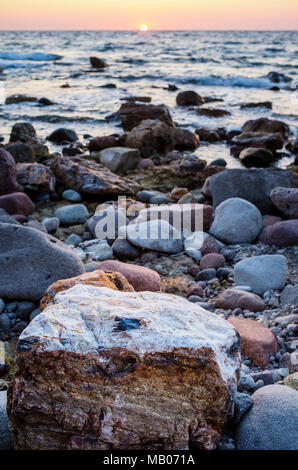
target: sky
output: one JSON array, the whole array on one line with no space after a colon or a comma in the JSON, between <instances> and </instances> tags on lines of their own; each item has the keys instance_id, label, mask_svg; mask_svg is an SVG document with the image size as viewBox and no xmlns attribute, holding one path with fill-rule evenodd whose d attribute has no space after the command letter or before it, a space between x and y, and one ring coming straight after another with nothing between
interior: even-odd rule
<instances>
[{"instance_id":1,"label":"sky","mask_svg":"<svg viewBox=\"0 0 298 470\"><path fill-rule=\"evenodd\" d=\"M0 0L1 5L0 24L0 30L136 30L143 24L147 24L149 29L162 30L225 30L229 29L242 30L297 30L298 20L298 0L156 0Z\"/></svg>"}]
</instances>

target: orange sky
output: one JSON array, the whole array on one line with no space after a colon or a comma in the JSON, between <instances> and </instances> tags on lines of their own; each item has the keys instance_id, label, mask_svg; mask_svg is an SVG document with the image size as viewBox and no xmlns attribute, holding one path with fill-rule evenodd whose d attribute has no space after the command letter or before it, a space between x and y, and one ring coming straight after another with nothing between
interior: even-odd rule
<instances>
[{"instance_id":1,"label":"orange sky","mask_svg":"<svg viewBox=\"0 0 298 470\"><path fill-rule=\"evenodd\" d=\"M29 30L56 29L76 29L87 30L92 29L99 30L104 29L125 30L136 29L142 24L146 24L153 29L240 29L297 29L298 19L298 0L146 0L0 0L1 4L0 17L0 30L25 29Z\"/></svg>"}]
</instances>

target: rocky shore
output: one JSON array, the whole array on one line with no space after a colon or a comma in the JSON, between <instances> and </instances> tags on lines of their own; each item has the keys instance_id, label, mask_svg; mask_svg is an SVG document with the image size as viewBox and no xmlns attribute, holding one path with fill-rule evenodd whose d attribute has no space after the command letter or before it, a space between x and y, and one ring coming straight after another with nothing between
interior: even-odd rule
<instances>
[{"instance_id":1,"label":"rocky shore","mask_svg":"<svg viewBox=\"0 0 298 470\"><path fill-rule=\"evenodd\" d=\"M46 138L62 150L53 153L28 122L17 122L11 130L9 142L1 142L0 154L0 449L147 449L298 450L298 140L286 123L268 118L249 120L237 131L201 128L194 132L177 127L167 106L152 104L143 97L135 97L121 104L117 115L124 133L90 137L87 142L81 143L74 129L58 128ZM209 164L193 155L201 143L226 142L243 167L230 170L223 158ZM209 106L210 100L190 90L177 93L176 106L192 107L197 113L217 118L225 109ZM272 166L286 148L294 161L286 170ZM93 69L108 66L94 56L91 62ZM113 231L103 231L107 220L113 224ZM250 108L259 103L245 103Z\"/></svg>"}]
</instances>

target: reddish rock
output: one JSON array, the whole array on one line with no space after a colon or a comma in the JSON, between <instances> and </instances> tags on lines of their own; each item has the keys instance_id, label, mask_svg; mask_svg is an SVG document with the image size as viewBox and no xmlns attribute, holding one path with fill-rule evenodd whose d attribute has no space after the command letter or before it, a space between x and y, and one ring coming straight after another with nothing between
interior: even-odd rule
<instances>
[{"instance_id":1,"label":"reddish rock","mask_svg":"<svg viewBox=\"0 0 298 470\"><path fill-rule=\"evenodd\" d=\"M288 188L278 187L271 190L270 197L274 205L288 218L294 219L298 219L298 188Z\"/></svg>"},{"instance_id":2,"label":"reddish rock","mask_svg":"<svg viewBox=\"0 0 298 470\"><path fill-rule=\"evenodd\" d=\"M159 291L161 286L161 280L159 274L155 271L151 269L145 267L113 260L107 260L99 263L97 269L112 271L121 273L133 287L137 291Z\"/></svg>"},{"instance_id":3,"label":"reddish rock","mask_svg":"<svg viewBox=\"0 0 298 470\"><path fill-rule=\"evenodd\" d=\"M230 112L222 109L214 108L199 108L197 109L196 110L197 114L204 116L218 118L232 114Z\"/></svg>"},{"instance_id":4,"label":"reddish rock","mask_svg":"<svg viewBox=\"0 0 298 470\"><path fill-rule=\"evenodd\" d=\"M16 174L16 164L14 159L12 155L4 149L0 147L0 195L12 193L17 191L21 189L17 181Z\"/></svg>"},{"instance_id":5,"label":"reddish rock","mask_svg":"<svg viewBox=\"0 0 298 470\"><path fill-rule=\"evenodd\" d=\"M201 252L203 256L204 256L210 253L218 253L219 251L219 245L216 239L210 235L208 235L204 240L201 248Z\"/></svg>"},{"instance_id":6,"label":"reddish rock","mask_svg":"<svg viewBox=\"0 0 298 470\"><path fill-rule=\"evenodd\" d=\"M198 284L194 284L188 288L186 295L188 297L192 296L196 296L203 297L204 293L204 291L201 285L197 283Z\"/></svg>"},{"instance_id":7,"label":"reddish rock","mask_svg":"<svg viewBox=\"0 0 298 470\"><path fill-rule=\"evenodd\" d=\"M88 146L90 152L99 151L106 149L104 148L118 147L119 145L119 141L117 137L113 136L103 136L101 137L96 137L90 140Z\"/></svg>"},{"instance_id":8,"label":"reddish rock","mask_svg":"<svg viewBox=\"0 0 298 470\"><path fill-rule=\"evenodd\" d=\"M200 143L200 140L198 135L197 134L190 131L177 128L173 128L172 131L174 139L174 149L179 150L187 150L192 151L199 147Z\"/></svg>"},{"instance_id":9,"label":"reddish rock","mask_svg":"<svg viewBox=\"0 0 298 470\"><path fill-rule=\"evenodd\" d=\"M194 106L203 104L205 102L204 98L203 98L197 93L194 91L191 90L187 91L183 91L179 93L178 94L176 98L176 102L178 106L189 106L194 105Z\"/></svg>"},{"instance_id":10,"label":"reddish rock","mask_svg":"<svg viewBox=\"0 0 298 470\"><path fill-rule=\"evenodd\" d=\"M256 132L266 134L279 133L284 136L289 133L289 126L282 121L267 119L269 118L261 118L254 120L250 120L245 123L242 128L244 132Z\"/></svg>"},{"instance_id":11,"label":"reddish rock","mask_svg":"<svg viewBox=\"0 0 298 470\"><path fill-rule=\"evenodd\" d=\"M26 216L31 214L34 212L35 206L29 197L24 193L16 192L8 195L0 196L0 208L4 209L7 213L12 215L15 214L22 215Z\"/></svg>"},{"instance_id":12,"label":"reddish rock","mask_svg":"<svg viewBox=\"0 0 298 470\"><path fill-rule=\"evenodd\" d=\"M113 173L105 167L98 163L83 157L61 157L57 156L51 163L51 168L56 178L68 188L77 190L82 193L93 194L106 194L129 195L134 195L139 189L138 184L125 178L123 178Z\"/></svg>"},{"instance_id":13,"label":"reddish rock","mask_svg":"<svg viewBox=\"0 0 298 470\"><path fill-rule=\"evenodd\" d=\"M279 348L277 339L270 329L255 321L247 319L241 319L234 317L230 317L228 320L239 332L241 339L241 350L242 354L249 358L255 365L263 368L268 366L270 356L274 355L278 352Z\"/></svg>"},{"instance_id":14,"label":"reddish rock","mask_svg":"<svg viewBox=\"0 0 298 470\"><path fill-rule=\"evenodd\" d=\"M44 165L37 163L22 163L17 165L17 178L19 183L23 186L26 191L32 191L50 193L54 191L55 187L56 179L50 168Z\"/></svg>"},{"instance_id":15,"label":"reddish rock","mask_svg":"<svg viewBox=\"0 0 298 470\"><path fill-rule=\"evenodd\" d=\"M200 128L195 131L199 136L201 141L209 142L211 143L222 140L220 136L216 130L204 128Z\"/></svg>"},{"instance_id":16,"label":"reddish rock","mask_svg":"<svg viewBox=\"0 0 298 470\"><path fill-rule=\"evenodd\" d=\"M226 310L231 309L237 308L246 309L253 312L262 311L266 308L264 301L257 295L253 293L239 290L237 289L227 289L220 293L214 300L214 305L218 308L222 308Z\"/></svg>"},{"instance_id":17,"label":"reddish rock","mask_svg":"<svg viewBox=\"0 0 298 470\"><path fill-rule=\"evenodd\" d=\"M141 159L139 163L137 168L140 169L149 168L154 166L154 163L152 159L148 158L143 158L145 159Z\"/></svg>"},{"instance_id":18,"label":"reddish rock","mask_svg":"<svg viewBox=\"0 0 298 470\"><path fill-rule=\"evenodd\" d=\"M78 284L89 285L96 287L106 287L110 289L128 292L132 292L134 290L125 277L121 273L101 270L97 270L85 273L75 277L59 280L49 286L40 302L40 309L43 310L53 302L55 295L72 287Z\"/></svg>"},{"instance_id":19,"label":"reddish rock","mask_svg":"<svg viewBox=\"0 0 298 470\"><path fill-rule=\"evenodd\" d=\"M27 217L21 214L14 214L12 215L16 221L22 224L26 222L27 222L28 218L27 220Z\"/></svg>"},{"instance_id":20,"label":"reddish rock","mask_svg":"<svg viewBox=\"0 0 298 470\"><path fill-rule=\"evenodd\" d=\"M264 228L260 236L260 240L264 243L268 245L274 245L282 247L297 245L298 243L298 219L294 219L290 220L279 222Z\"/></svg>"},{"instance_id":21,"label":"reddish rock","mask_svg":"<svg viewBox=\"0 0 298 470\"><path fill-rule=\"evenodd\" d=\"M121 121L122 126L125 131L129 131L138 125L144 120L159 120L171 127L175 126L174 125L170 113L168 109L165 105L153 106L155 105L148 105L133 103L123 103L117 113Z\"/></svg>"},{"instance_id":22,"label":"reddish rock","mask_svg":"<svg viewBox=\"0 0 298 470\"><path fill-rule=\"evenodd\" d=\"M281 218L277 216L273 216L269 215L265 217L264 217L262 221L262 224L263 228L274 224L282 221L282 218Z\"/></svg>"},{"instance_id":23,"label":"reddish rock","mask_svg":"<svg viewBox=\"0 0 298 470\"><path fill-rule=\"evenodd\" d=\"M173 134L173 128L160 120L153 120L149 119L143 121L137 125L126 135L125 146L138 149L141 153L141 157L147 158L153 155L165 155L175 148L175 142Z\"/></svg>"},{"instance_id":24,"label":"reddish rock","mask_svg":"<svg viewBox=\"0 0 298 470\"><path fill-rule=\"evenodd\" d=\"M92 67L98 69L102 69L108 67L108 64L106 62L99 58L95 57L90 57L90 62Z\"/></svg>"},{"instance_id":25,"label":"reddish rock","mask_svg":"<svg viewBox=\"0 0 298 470\"><path fill-rule=\"evenodd\" d=\"M265 135L252 132L245 132L241 134L236 136L232 139L232 143L236 146L231 149L231 153L237 156L239 156L242 151L247 148L262 148L267 149L273 152L277 150L282 149L284 142L281 133L265 134Z\"/></svg>"},{"instance_id":26,"label":"reddish rock","mask_svg":"<svg viewBox=\"0 0 298 470\"><path fill-rule=\"evenodd\" d=\"M225 263L225 259L223 255L215 253L212 253L204 255L200 262L200 266L203 271L203 269L216 268L223 267Z\"/></svg>"}]
</instances>

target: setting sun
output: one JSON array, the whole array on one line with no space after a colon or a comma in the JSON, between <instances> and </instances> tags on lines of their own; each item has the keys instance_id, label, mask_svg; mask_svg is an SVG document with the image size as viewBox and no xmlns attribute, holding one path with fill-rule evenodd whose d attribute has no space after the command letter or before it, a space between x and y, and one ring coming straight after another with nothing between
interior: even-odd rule
<instances>
[{"instance_id":1,"label":"setting sun","mask_svg":"<svg viewBox=\"0 0 298 470\"><path fill-rule=\"evenodd\" d=\"M148 30L148 26L144 24L144 25L141 26L140 29L142 32L147 32Z\"/></svg>"}]
</instances>

